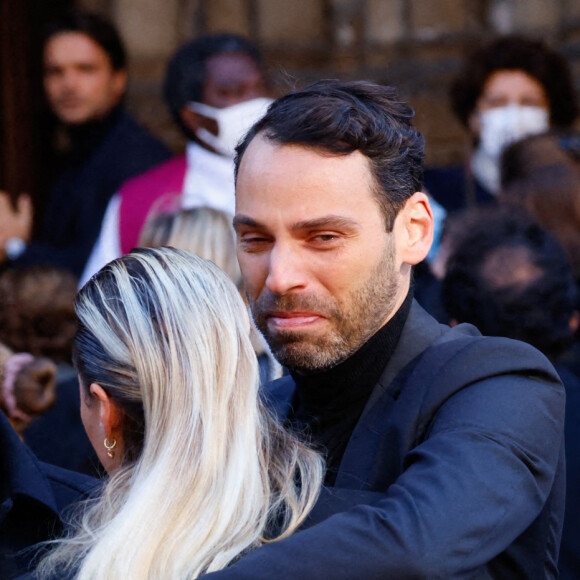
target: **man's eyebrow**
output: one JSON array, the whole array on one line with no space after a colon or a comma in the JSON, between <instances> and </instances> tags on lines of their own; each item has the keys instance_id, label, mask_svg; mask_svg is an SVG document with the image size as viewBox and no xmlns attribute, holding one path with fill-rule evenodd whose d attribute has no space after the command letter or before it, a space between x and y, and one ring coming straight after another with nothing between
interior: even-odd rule
<instances>
[{"instance_id":1,"label":"man's eyebrow","mask_svg":"<svg viewBox=\"0 0 580 580\"><path fill-rule=\"evenodd\" d=\"M354 228L359 229L360 225L356 220L342 216L329 215L318 218L297 222L291 226L291 230L302 230L326 228L346 228L350 229Z\"/></svg>"},{"instance_id":2,"label":"man's eyebrow","mask_svg":"<svg viewBox=\"0 0 580 580\"><path fill-rule=\"evenodd\" d=\"M264 228L265 226L259 222L248 216L243 215L236 215L233 219L232 226L236 229L242 226L246 226L260 228Z\"/></svg>"},{"instance_id":3,"label":"man's eyebrow","mask_svg":"<svg viewBox=\"0 0 580 580\"><path fill-rule=\"evenodd\" d=\"M360 224L355 220L342 216L330 215L297 222L291 225L291 230L295 231L313 229L317 229L330 227L337 228L360 229ZM242 226L255 227L253 228L268 229L265 225L248 216L242 214L236 215L233 219L233 228L237 229Z\"/></svg>"}]
</instances>

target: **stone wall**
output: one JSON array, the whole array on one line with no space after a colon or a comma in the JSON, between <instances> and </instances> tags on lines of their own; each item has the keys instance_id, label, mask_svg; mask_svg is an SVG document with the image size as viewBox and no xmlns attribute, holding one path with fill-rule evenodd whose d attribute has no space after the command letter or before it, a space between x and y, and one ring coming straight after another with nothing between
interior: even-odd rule
<instances>
[{"instance_id":1,"label":"stone wall","mask_svg":"<svg viewBox=\"0 0 580 580\"><path fill-rule=\"evenodd\" d=\"M161 84L167 59L182 42L207 32L232 31L246 35L257 41L264 50L277 93L319 78L363 78L398 86L405 97L411 101L417 112L417 124L427 137L429 164L447 164L461 159L466 134L448 109L447 88L464 55L479 43L499 33L520 32L542 38L560 50L570 59L577 83L580 87L580 0L122 0L80 0L80 4L111 16L118 25L128 45L130 56L130 78L129 107L142 121L176 149L184 145L179 133L174 127L161 100Z\"/></svg>"}]
</instances>

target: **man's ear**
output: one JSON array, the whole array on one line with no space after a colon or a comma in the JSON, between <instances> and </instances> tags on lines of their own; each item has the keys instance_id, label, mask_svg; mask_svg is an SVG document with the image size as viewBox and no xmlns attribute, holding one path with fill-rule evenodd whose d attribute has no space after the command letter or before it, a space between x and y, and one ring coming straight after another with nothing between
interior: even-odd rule
<instances>
[{"instance_id":1,"label":"man's ear","mask_svg":"<svg viewBox=\"0 0 580 580\"><path fill-rule=\"evenodd\" d=\"M479 136L481 129L481 124L479 112L477 109L474 109L467 119L467 123L470 134L475 136Z\"/></svg>"},{"instance_id":2,"label":"man's ear","mask_svg":"<svg viewBox=\"0 0 580 580\"><path fill-rule=\"evenodd\" d=\"M122 98L126 91L127 83L128 80L127 71L123 69L121 69L114 72L113 81L113 90L118 102L120 102Z\"/></svg>"},{"instance_id":3,"label":"man's ear","mask_svg":"<svg viewBox=\"0 0 580 580\"><path fill-rule=\"evenodd\" d=\"M123 416L122 410L119 404L114 401L98 383L92 383L89 388L91 394L95 399L94 404L99 404L99 411L100 421L107 437L114 437L121 432Z\"/></svg>"},{"instance_id":4,"label":"man's ear","mask_svg":"<svg viewBox=\"0 0 580 580\"><path fill-rule=\"evenodd\" d=\"M428 254L433 241L433 216L428 197L424 192L416 192L406 201L395 222L397 229L398 245L400 249L400 257L403 262L410 265L415 265L422 261Z\"/></svg>"}]
</instances>

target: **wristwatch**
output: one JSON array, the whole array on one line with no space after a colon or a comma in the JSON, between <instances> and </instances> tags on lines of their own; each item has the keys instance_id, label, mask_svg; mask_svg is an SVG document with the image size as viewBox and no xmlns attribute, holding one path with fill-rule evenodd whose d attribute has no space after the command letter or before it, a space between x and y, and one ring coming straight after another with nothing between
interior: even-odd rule
<instances>
[{"instance_id":1,"label":"wristwatch","mask_svg":"<svg viewBox=\"0 0 580 580\"><path fill-rule=\"evenodd\" d=\"M15 260L23 254L26 248L26 242L21 238L17 237L9 238L5 244L4 249L6 255L9 260Z\"/></svg>"}]
</instances>

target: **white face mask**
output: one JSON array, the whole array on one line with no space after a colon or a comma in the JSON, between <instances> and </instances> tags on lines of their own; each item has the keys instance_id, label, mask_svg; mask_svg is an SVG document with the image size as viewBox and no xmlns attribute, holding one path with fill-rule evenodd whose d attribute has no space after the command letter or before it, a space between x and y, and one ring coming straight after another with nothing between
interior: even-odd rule
<instances>
[{"instance_id":1,"label":"white face mask","mask_svg":"<svg viewBox=\"0 0 580 580\"><path fill-rule=\"evenodd\" d=\"M196 137L222 155L233 158L235 154L235 148L239 142L256 121L262 117L273 100L266 98L257 98L224 108L216 108L201 103L193 102L188 104L189 109L204 116L216 120L218 127L218 135L213 134L204 128L199 128L196 132Z\"/></svg>"},{"instance_id":2,"label":"white face mask","mask_svg":"<svg viewBox=\"0 0 580 580\"><path fill-rule=\"evenodd\" d=\"M549 129L549 111L542 107L530 106L523 106L513 103L503 107L492 108L479 114L479 119L481 127L479 148L489 157L497 160L503 151L508 145L529 135L543 133Z\"/></svg>"}]
</instances>

